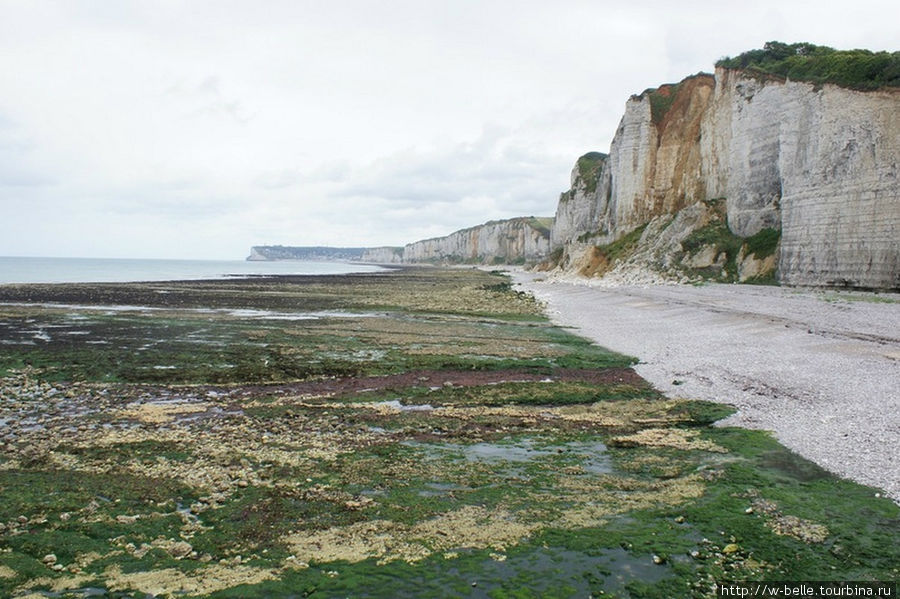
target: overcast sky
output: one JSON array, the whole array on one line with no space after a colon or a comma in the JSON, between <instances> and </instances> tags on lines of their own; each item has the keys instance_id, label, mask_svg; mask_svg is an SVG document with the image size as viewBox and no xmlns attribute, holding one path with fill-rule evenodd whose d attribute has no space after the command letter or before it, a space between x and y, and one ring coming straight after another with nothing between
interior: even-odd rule
<instances>
[{"instance_id":1,"label":"overcast sky","mask_svg":"<svg viewBox=\"0 0 900 599\"><path fill-rule=\"evenodd\" d=\"M0 255L33 256L243 258L251 245L400 245L497 218L553 214L576 158L589 150L607 151L628 96L712 67L715 60L774 41L806 41L844 49L900 50L895 1L797 2L782 0L679 2L392 0L244 1L0 0Z\"/></svg>"}]
</instances>

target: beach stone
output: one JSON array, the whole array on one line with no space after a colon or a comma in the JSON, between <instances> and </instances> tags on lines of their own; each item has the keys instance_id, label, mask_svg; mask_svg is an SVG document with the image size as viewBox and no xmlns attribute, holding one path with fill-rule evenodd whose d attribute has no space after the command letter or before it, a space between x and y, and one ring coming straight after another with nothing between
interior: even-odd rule
<instances>
[{"instance_id":1,"label":"beach stone","mask_svg":"<svg viewBox=\"0 0 900 599\"><path fill-rule=\"evenodd\" d=\"M193 551L193 547L188 543L184 541L180 541L171 545L168 550L169 554L176 559L181 559L190 555Z\"/></svg>"}]
</instances>

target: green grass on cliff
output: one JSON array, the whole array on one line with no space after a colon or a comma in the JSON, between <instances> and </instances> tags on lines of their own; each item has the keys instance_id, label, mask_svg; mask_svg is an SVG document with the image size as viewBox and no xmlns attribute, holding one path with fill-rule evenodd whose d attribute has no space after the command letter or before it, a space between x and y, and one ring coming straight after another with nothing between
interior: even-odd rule
<instances>
[{"instance_id":1,"label":"green grass on cliff","mask_svg":"<svg viewBox=\"0 0 900 599\"><path fill-rule=\"evenodd\" d=\"M651 109L651 119L654 124L658 125L662 122L675 100L680 84L671 84L660 86L659 88L648 91Z\"/></svg>"},{"instance_id":2,"label":"green grass on cliff","mask_svg":"<svg viewBox=\"0 0 900 599\"><path fill-rule=\"evenodd\" d=\"M774 254L776 251L781 238L781 231L773 228L765 228L745 240L746 250L746 254L751 254L757 259L763 259Z\"/></svg>"},{"instance_id":3,"label":"green grass on cliff","mask_svg":"<svg viewBox=\"0 0 900 599\"><path fill-rule=\"evenodd\" d=\"M579 158L577 162L580 177L585 183L587 193L595 193L598 184L600 173L608 155L598 152L589 152Z\"/></svg>"},{"instance_id":4,"label":"green grass on cliff","mask_svg":"<svg viewBox=\"0 0 900 599\"><path fill-rule=\"evenodd\" d=\"M539 232L545 237L549 238L551 229L553 224L553 217L532 217L534 216L528 218L528 225Z\"/></svg>"},{"instance_id":5,"label":"green grass on cliff","mask_svg":"<svg viewBox=\"0 0 900 599\"><path fill-rule=\"evenodd\" d=\"M900 87L900 52L875 52L860 49L842 50L806 43L788 44L776 41L766 42L762 49L751 50L733 58L726 57L716 63L717 67L744 70L751 74L776 76L819 84L830 83L858 90L873 90L888 87Z\"/></svg>"}]
</instances>

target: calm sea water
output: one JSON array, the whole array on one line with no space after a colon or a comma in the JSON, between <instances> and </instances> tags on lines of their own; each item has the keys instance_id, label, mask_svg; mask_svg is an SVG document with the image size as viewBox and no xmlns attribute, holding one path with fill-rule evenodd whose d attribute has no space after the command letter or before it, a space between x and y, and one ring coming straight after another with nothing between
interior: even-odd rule
<instances>
[{"instance_id":1,"label":"calm sea water","mask_svg":"<svg viewBox=\"0 0 900 599\"><path fill-rule=\"evenodd\" d=\"M371 265L335 262L289 261L263 262L194 260L115 259L64 258L0 257L0 283L118 282L210 279L269 274L287 275L294 274L344 274L358 272L376 272L384 269Z\"/></svg>"}]
</instances>

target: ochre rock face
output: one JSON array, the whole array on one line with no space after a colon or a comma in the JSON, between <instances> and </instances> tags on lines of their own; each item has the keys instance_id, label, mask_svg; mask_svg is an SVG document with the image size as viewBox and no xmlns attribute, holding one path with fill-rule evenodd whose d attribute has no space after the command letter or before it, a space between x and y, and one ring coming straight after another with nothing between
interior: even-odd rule
<instances>
[{"instance_id":1,"label":"ochre rock face","mask_svg":"<svg viewBox=\"0 0 900 599\"><path fill-rule=\"evenodd\" d=\"M686 79L676 86L669 85L631 98L626 104L626 110L611 146L610 159L613 210L610 216L616 230L626 233L660 215L674 213L689 204L705 198L705 184L700 151L700 136L701 122L708 109L713 93L715 81L711 75L700 75ZM652 106L654 93L670 106L654 119Z\"/></svg>"},{"instance_id":2,"label":"ochre rock face","mask_svg":"<svg viewBox=\"0 0 900 599\"><path fill-rule=\"evenodd\" d=\"M764 81L735 70L718 69L715 76L702 74L629 98L596 188L589 194L573 171L572 189L562 195L551 237L553 248L564 247L569 251L583 246L608 244L656 218L674 214L700 201L725 198L728 228L737 236L747 238L767 228L782 230L777 270L783 283L799 285L837 285L900 289L900 89L860 92L828 84L820 86L771 78Z\"/></svg>"}]
</instances>

